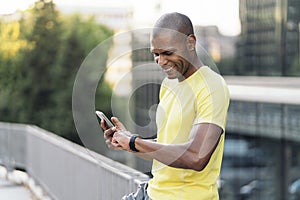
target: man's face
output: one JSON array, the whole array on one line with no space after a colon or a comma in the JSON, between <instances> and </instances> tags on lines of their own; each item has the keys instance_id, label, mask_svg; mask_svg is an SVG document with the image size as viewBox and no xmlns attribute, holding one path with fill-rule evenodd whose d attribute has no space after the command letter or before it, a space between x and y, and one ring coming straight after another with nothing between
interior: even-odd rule
<instances>
[{"instance_id":1,"label":"man's face","mask_svg":"<svg viewBox=\"0 0 300 200\"><path fill-rule=\"evenodd\" d=\"M190 61L191 57L186 43L188 37L178 33L178 34L171 32L172 33L165 32L161 33L151 37L151 52L153 53L155 62L160 65L163 70L167 75L169 79L177 79L181 81L185 79L185 75L189 69L191 65L188 61Z\"/></svg>"}]
</instances>

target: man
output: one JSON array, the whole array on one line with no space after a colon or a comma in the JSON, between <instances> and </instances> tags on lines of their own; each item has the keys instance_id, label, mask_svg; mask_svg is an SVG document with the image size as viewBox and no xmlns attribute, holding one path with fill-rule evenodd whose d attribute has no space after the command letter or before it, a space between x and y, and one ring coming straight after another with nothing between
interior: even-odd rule
<instances>
[{"instance_id":1,"label":"man","mask_svg":"<svg viewBox=\"0 0 300 200\"><path fill-rule=\"evenodd\" d=\"M144 139L128 131L117 118L111 117L115 127L109 128L102 119L101 126L104 130L104 135L107 144L110 148L126 150L147 159L153 159L152 173L153 177L138 193L130 195L122 199L144 199L161 200L174 199L187 200L191 199L196 200L219 199L216 182L220 172L224 142L224 134L229 102L229 94L226 84L221 76L214 72L208 67L203 65L196 52L196 39L190 19L185 15L178 13L168 13L159 18L155 25L150 38L151 48L155 61L167 75L161 86L160 95L160 102L158 107L156 120L157 126L157 140Z\"/></svg>"}]
</instances>

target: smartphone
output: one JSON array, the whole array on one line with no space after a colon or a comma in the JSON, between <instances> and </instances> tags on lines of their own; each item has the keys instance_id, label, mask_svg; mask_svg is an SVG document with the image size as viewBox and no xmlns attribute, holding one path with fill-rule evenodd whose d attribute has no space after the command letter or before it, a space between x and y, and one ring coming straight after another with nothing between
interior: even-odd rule
<instances>
[{"instance_id":1,"label":"smartphone","mask_svg":"<svg viewBox=\"0 0 300 200\"><path fill-rule=\"evenodd\" d=\"M111 128L112 127L114 127L113 123L106 117L104 113L100 111L96 111L96 115L98 118L99 120L100 118L99 122L101 119L105 120L106 124Z\"/></svg>"}]
</instances>

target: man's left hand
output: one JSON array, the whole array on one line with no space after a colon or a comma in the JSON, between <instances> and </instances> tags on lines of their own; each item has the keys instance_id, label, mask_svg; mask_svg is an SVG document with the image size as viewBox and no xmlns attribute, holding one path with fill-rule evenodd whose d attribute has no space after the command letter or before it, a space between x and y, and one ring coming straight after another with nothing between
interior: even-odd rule
<instances>
[{"instance_id":1,"label":"man's left hand","mask_svg":"<svg viewBox=\"0 0 300 200\"><path fill-rule=\"evenodd\" d=\"M113 137L112 140L112 145L117 146L121 146L122 149L127 151L131 151L131 150L129 146L130 139L132 135L129 131L123 130L115 132Z\"/></svg>"}]
</instances>

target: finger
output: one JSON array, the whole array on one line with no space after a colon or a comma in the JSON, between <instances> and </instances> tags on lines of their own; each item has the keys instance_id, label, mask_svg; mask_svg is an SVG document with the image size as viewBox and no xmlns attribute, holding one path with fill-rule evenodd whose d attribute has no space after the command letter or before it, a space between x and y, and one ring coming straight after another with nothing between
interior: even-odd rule
<instances>
[{"instance_id":1,"label":"finger","mask_svg":"<svg viewBox=\"0 0 300 200\"><path fill-rule=\"evenodd\" d=\"M110 128L105 121L106 120L101 119L101 123L99 124L101 124L101 128L104 130L106 130Z\"/></svg>"},{"instance_id":2,"label":"finger","mask_svg":"<svg viewBox=\"0 0 300 200\"><path fill-rule=\"evenodd\" d=\"M116 146L120 145L114 136L111 141L111 144L115 146Z\"/></svg>"},{"instance_id":3,"label":"finger","mask_svg":"<svg viewBox=\"0 0 300 200\"><path fill-rule=\"evenodd\" d=\"M112 128L110 128L104 131L104 137L105 139L109 139L112 138L116 130L116 128L114 127Z\"/></svg>"},{"instance_id":4,"label":"finger","mask_svg":"<svg viewBox=\"0 0 300 200\"><path fill-rule=\"evenodd\" d=\"M105 139L109 139L113 137L113 134L111 130L108 130L104 131L104 137Z\"/></svg>"},{"instance_id":5,"label":"finger","mask_svg":"<svg viewBox=\"0 0 300 200\"><path fill-rule=\"evenodd\" d=\"M118 145L113 145L110 143L109 145L108 143L108 148L114 150L123 150L122 146Z\"/></svg>"},{"instance_id":6,"label":"finger","mask_svg":"<svg viewBox=\"0 0 300 200\"><path fill-rule=\"evenodd\" d=\"M111 119L112 121L116 126L118 130L125 130L126 129L124 125L121 123L117 117L112 117Z\"/></svg>"},{"instance_id":7,"label":"finger","mask_svg":"<svg viewBox=\"0 0 300 200\"><path fill-rule=\"evenodd\" d=\"M123 150L124 148L116 141L112 141L111 143L111 147L115 150Z\"/></svg>"},{"instance_id":8,"label":"finger","mask_svg":"<svg viewBox=\"0 0 300 200\"><path fill-rule=\"evenodd\" d=\"M105 142L107 145L107 146L112 147L122 147L117 141L112 138L108 139L106 139Z\"/></svg>"},{"instance_id":9,"label":"finger","mask_svg":"<svg viewBox=\"0 0 300 200\"><path fill-rule=\"evenodd\" d=\"M111 149L114 150L124 150L121 146L117 146L119 147L112 146Z\"/></svg>"}]
</instances>

